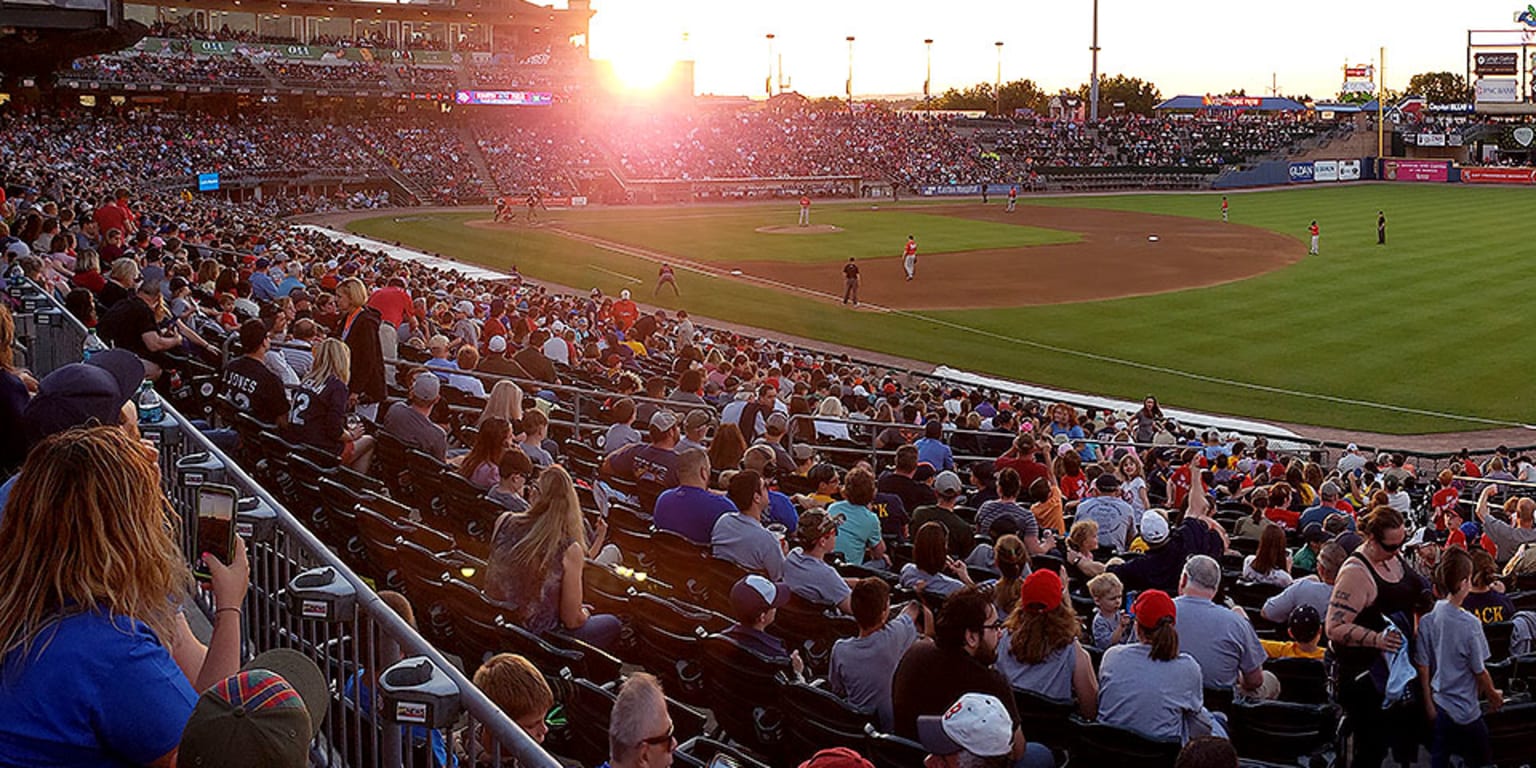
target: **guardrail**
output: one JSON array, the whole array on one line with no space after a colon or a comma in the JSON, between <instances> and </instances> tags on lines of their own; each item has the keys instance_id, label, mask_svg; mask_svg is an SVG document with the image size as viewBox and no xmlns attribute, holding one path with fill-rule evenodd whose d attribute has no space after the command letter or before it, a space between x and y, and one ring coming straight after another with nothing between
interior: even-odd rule
<instances>
[{"instance_id":1,"label":"guardrail","mask_svg":"<svg viewBox=\"0 0 1536 768\"><path fill-rule=\"evenodd\" d=\"M160 422L140 424L141 433L157 447L164 487L181 519L182 545L189 560L197 555L196 497L202 483L232 485L241 497L236 525L247 541L252 579L243 616L243 650L247 657L278 647L295 648L316 660L332 689L329 710L319 738L312 747L312 764L361 768L376 766L444 766L456 751L471 764L502 765L504 759L528 768L559 768L557 763L435 648L380 599L373 589L281 504L168 403ZM22 289L25 336L29 362L38 376L78 359L86 329L45 293L29 283ZM210 607L200 599L195 604L211 618Z\"/></svg>"}]
</instances>

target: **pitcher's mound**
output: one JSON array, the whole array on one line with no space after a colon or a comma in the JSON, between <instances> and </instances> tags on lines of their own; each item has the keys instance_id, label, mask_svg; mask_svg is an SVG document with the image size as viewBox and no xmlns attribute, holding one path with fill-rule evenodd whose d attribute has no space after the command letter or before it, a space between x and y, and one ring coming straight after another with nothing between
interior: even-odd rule
<instances>
[{"instance_id":1,"label":"pitcher's mound","mask_svg":"<svg viewBox=\"0 0 1536 768\"><path fill-rule=\"evenodd\" d=\"M788 226L768 226L756 228L755 232L771 234L821 234L834 233L844 231L841 227L830 225L813 225L803 226L792 225Z\"/></svg>"}]
</instances>

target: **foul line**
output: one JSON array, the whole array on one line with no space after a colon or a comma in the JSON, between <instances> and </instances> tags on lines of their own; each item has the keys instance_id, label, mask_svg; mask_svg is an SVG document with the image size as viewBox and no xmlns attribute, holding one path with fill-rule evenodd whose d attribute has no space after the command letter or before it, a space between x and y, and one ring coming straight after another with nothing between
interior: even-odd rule
<instances>
[{"instance_id":1,"label":"foul line","mask_svg":"<svg viewBox=\"0 0 1536 768\"><path fill-rule=\"evenodd\" d=\"M873 304L860 303L861 307L920 320L968 333L1020 346L1196 381L1279 395L1405 414L1496 426L1536 430L1536 425L1512 421L1457 414L1284 388L1203 374L1070 348L981 329L913 311ZM655 251L639 248L556 227L549 231L607 250L653 262L673 264L689 271L712 277L727 277L838 303L841 296L750 274L731 275L718 268Z\"/></svg>"},{"instance_id":2,"label":"foul line","mask_svg":"<svg viewBox=\"0 0 1536 768\"><path fill-rule=\"evenodd\" d=\"M642 280L629 275L610 270L604 268L588 264L588 268L620 278L636 284L643 284Z\"/></svg>"}]
</instances>

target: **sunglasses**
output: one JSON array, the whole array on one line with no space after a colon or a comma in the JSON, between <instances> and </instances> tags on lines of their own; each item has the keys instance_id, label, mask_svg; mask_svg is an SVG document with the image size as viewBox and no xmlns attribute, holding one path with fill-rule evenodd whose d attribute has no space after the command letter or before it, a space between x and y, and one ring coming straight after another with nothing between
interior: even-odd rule
<instances>
[{"instance_id":1,"label":"sunglasses","mask_svg":"<svg viewBox=\"0 0 1536 768\"><path fill-rule=\"evenodd\" d=\"M669 727L665 733L657 736L641 740L640 744L651 746L670 746L674 740L675 725Z\"/></svg>"},{"instance_id":2,"label":"sunglasses","mask_svg":"<svg viewBox=\"0 0 1536 768\"><path fill-rule=\"evenodd\" d=\"M1384 542L1378 542L1378 545L1384 550L1388 552L1396 552L1404 546L1405 541L1400 541L1394 544L1388 544Z\"/></svg>"}]
</instances>

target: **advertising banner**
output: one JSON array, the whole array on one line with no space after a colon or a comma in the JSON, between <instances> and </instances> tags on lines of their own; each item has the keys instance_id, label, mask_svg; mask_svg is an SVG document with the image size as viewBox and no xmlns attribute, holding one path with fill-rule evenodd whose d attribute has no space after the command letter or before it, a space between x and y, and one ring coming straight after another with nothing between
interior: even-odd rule
<instances>
[{"instance_id":1,"label":"advertising banner","mask_svg":"<svg viewBox=\"0 0 1536 768\"><path fill-rule=\"evenodd\" d=\"M1478 78L1475 83L1475 98L1476 102L1516 103L1520 101L1520 94L1517 80L1513 78Z\"/></svg>"},{"instance_id":2,"label":"advertising banner","mask_svg":"<svg viewBox=\"0 0 1536 768\"><path fill-rule=\"evenodd\" d=\"M1489 184L1506 184L1529 185L1536 184L1536 168L1528 167L1467 167L1460 170L1463 183Z\"/></svg>"},{"instance_id":3,"label":"advertising banner","mask_svg":"<svg viewBox=\"0 0 1536 768\"><path fill-rule=\"evenodd\" d=\"M220 178L218 173L201 173L197 175L197 189L204 192L211 191L216 191L220 189Z\"/></svg>"},{"instance_id":4,"label":"advertising banner","mask_svg":"<svg viewBox=\"0 0 1536 768\"><path fill-rule=\"evenodd\" d=\"M472 105L521 106L550 106L553 102L552 92L501 91L481 90L460 90L455 93L455 102L459 104Z\"/></svg>"},{"instance_id":5,"label":"advertising banner","mask_svg":"<svg viewBox=\"0 0 1536 768\"><path fill-rule=\"evenodd\" d=\"M1313 180L1319 182L1339 180L1339 166L1338 161L1333 161L1315 161L1313 164Z\"/></svg>"},{"instance_id":6,"label":"advertising banner","mask_svg":"<svg viewBox=\"0 0 1536 768\"><path fill-rule=\"evenodd\" d=\"M1390 181L1413 182L1444 182L1449 180L1449 161L1399 160L1389 159L1384 161L1384 179Z\"/></svg>"},{"instance_id":7,"label":"advertising banner","mask_svg":"<svg viewBox=\"0 0 1536 768\"><path fill-rule=\"evenodd\" d=\"M1519 152L1530 150L1536 142L1536 130L1527 125L1509 127L1499 138L1498 144L1502 149Z\"/></svg>"},{"instance_id":8,"label":"advertising banner","mask_svg":"<svg viewBox=\"0 0 1536 768\"><path fill-rule=\"evenodd\" d=\"M1514 52L1482 52L1474 54L1474 72L1478 75L1513 75L1518 74L1519 66L1519 54Z\"/></svg>"},{"instance_id":9,"label":"advertising banner","mask_svg":"<svg viewBox=\"0 0 1536 768\"><path fill-rule=\"evenodd\" d=\"M1289 164L1289 180L1293 183L1308 183L1314 181L1314 163L1310 162L1301 162Z\"/></svg>"},{"instance_id":10,"label":"advertising banner","mask_svg":"<svg viewBox=\"0 0 1536 768\"><path fill-rule=\"evenodd\" d=\"M1417 145L1423 147L1441 147L1446 146L1446 136L1443 134L1417 134Z\"/></svg>"},{"instance_id":11,"label":"advertising banner","mask_svg":"<svg viewBox=\"0 0 1536 768\"><path fill-rule=\"evenodd\" d=\"M1355 181L1361 179L1362 171L1361 161L1357 159L1355 160L1349 160L1339 161L1338 166L1338 179L1341 181Z\"/></svg>"}]
</instances>

